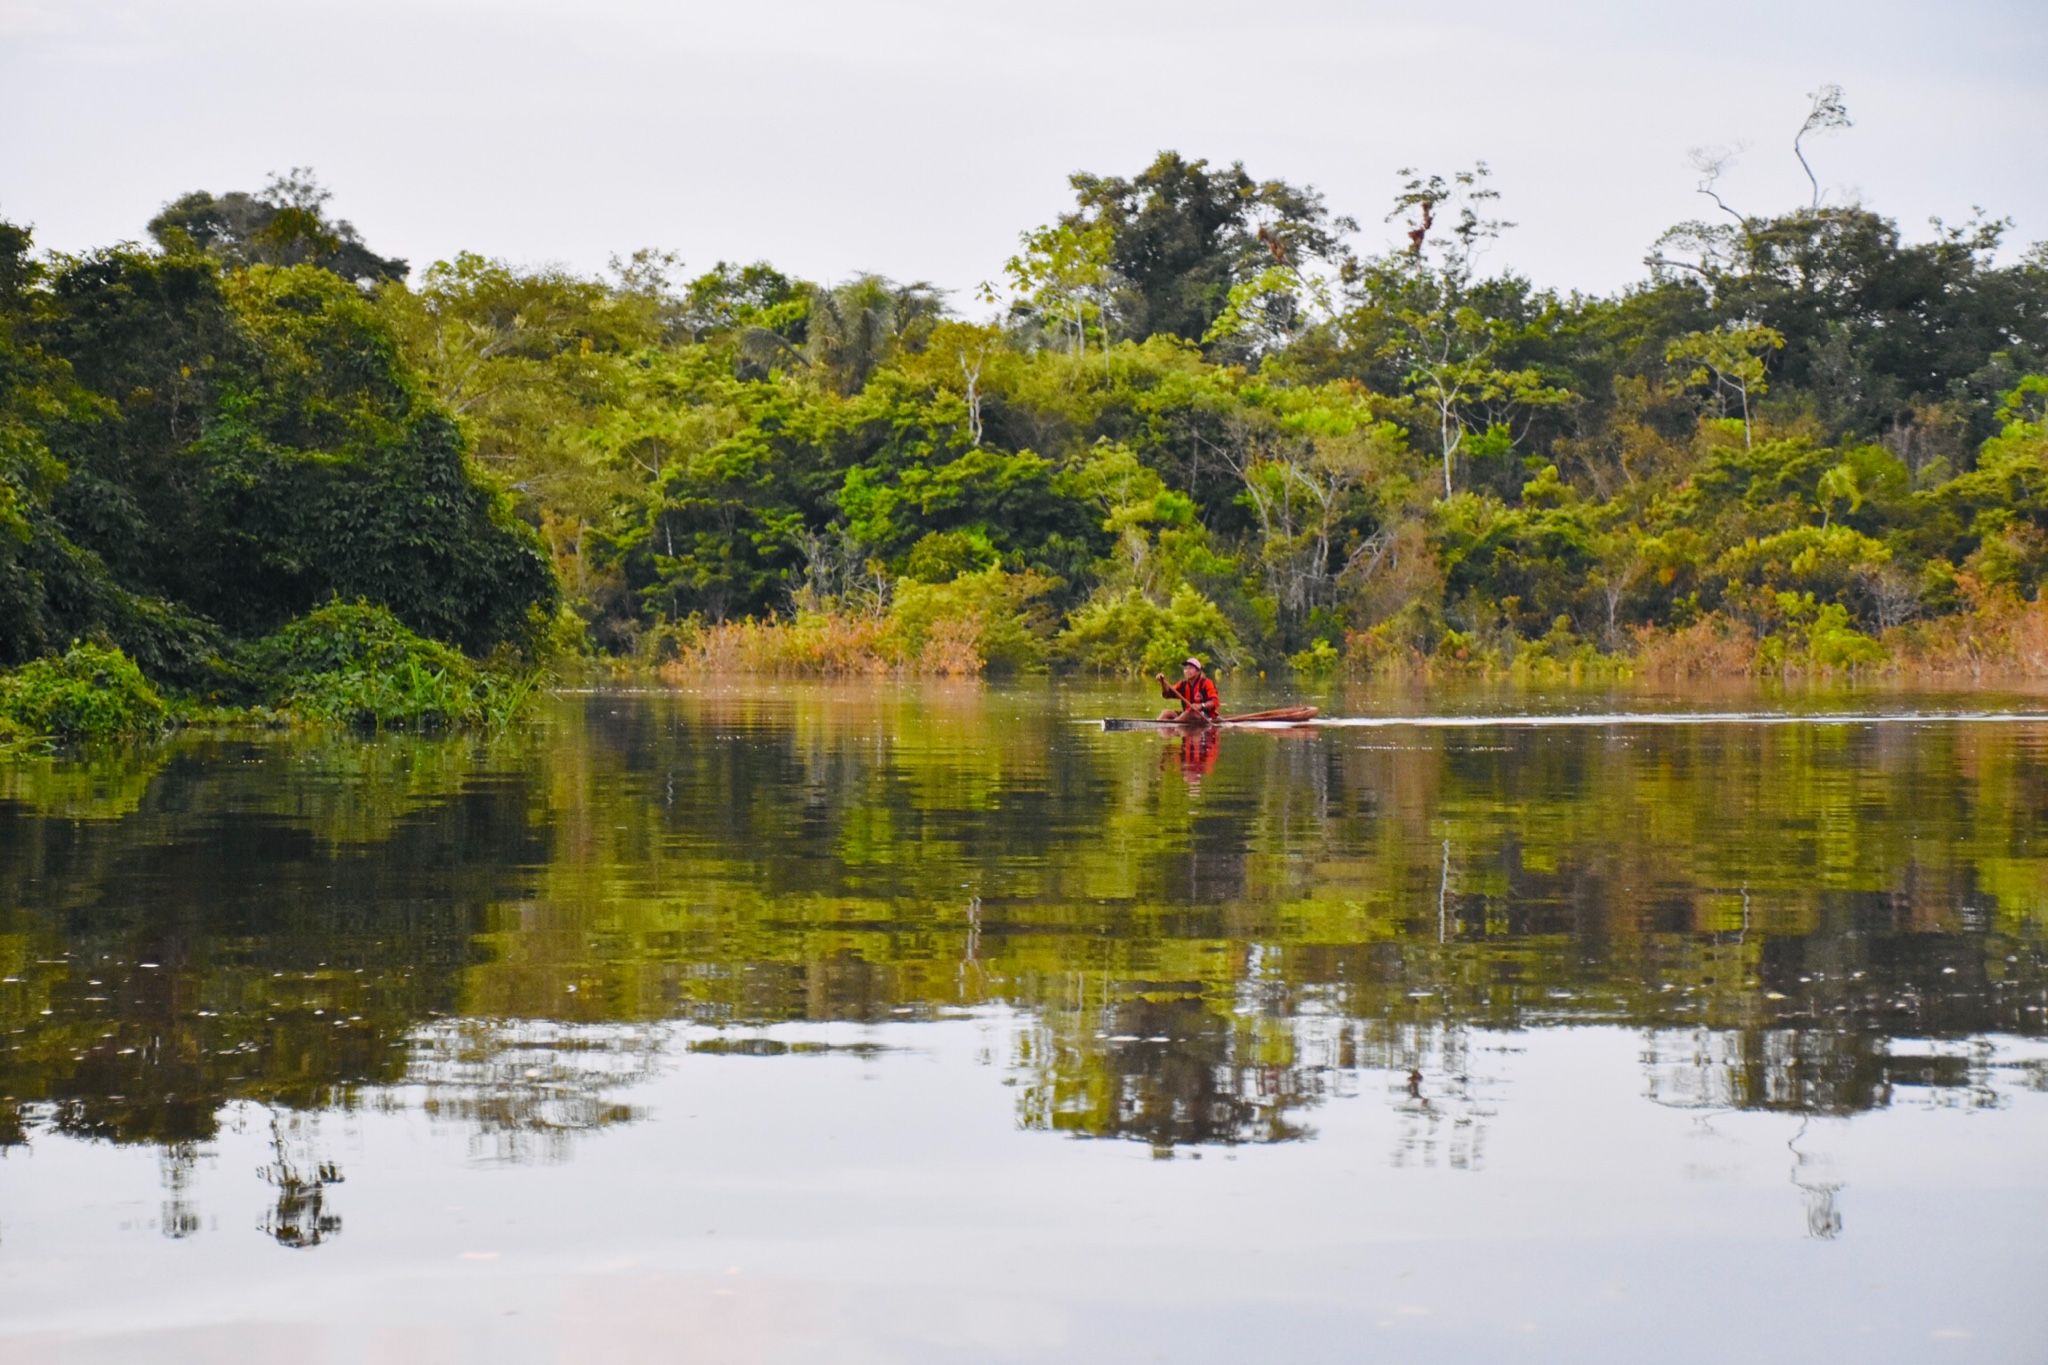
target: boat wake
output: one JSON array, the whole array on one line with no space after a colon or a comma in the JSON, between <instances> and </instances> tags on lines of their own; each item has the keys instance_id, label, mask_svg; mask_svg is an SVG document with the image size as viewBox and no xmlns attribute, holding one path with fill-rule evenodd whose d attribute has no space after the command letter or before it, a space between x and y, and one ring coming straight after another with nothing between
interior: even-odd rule
<instances>
[{"instance_id":1,"label":"boat wake","mask_svg":"<svg viewBox=\"0 0 2048 1365\"><path fill-rule=\"evenodd\" d=\"M2048 722L2048 713L1976 712L1818 713L1752 712L1704 712L1662 713L1630 713L1323 717L1309 723L1319 727L1468 729L1502 727L1532 728L1679 725L1781 726L1792 725L2001 724Z\"/></svg>"}]
</instances>

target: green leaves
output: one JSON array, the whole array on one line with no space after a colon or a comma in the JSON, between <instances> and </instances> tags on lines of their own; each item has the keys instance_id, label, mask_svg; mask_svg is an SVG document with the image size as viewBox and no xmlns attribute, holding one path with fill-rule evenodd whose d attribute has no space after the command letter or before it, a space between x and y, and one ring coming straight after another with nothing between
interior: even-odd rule
<instances>
[{"instance_id":1,"label":"green leaves","mask_svg":"<svg viewBox=\"0 0 2048 1365\"><path fill-rule=\"evenodd\" d=\"M456 650L408 631L389 611L361 602L336 602L317 610L239 651L232 664L245 686L266 704L304 717L375 729L395 728L430 729L469 725L502 725L514 716L533 693L536 675L480 668Z\"/></svg>"},{"instance_id":2,"label":"green leaves","mask_svg":"<svg viewBox=\"0 0 2048 1365\"><path fill-rule=\"evenodd\" d=\"M168 709L158 692L120 649L76 642L62 656L35 660L10 673L0 673L0 741L41 735L67 740L99 740L146 735L162 729Z\"/></svg>"},{"instance_id":3,"label":"green leaves","mask_svg":"<svg viewBox=\"0 0 2048 1365\"><path fill-rule=\"evenodd\" d=\"M595 649L624 651L714 622L851 612L872 626L896 598L998 574L1042 585L1033 610L1070 613L1091 665L1204 630L1269 666L1380 632L1421 650L1430 631L1467 652L1627 647L1631 631L1732 612L1765 627L1781 593L1842 607L1856 630L1957 610L1985 585L2033 595L2048 567L2048 379L2048 276L2038 256L1996 265L2003 221L1978 218L1915 244L1867 210L1814 208L1667 234L1648 284L1608 297L1564 296L1484 265L1486 244L1506 229L1486 169L1404 174L1387 249L1358 258L1316 192L1168 152L1131 177L1075 175L1073 210L1025 234L1006 268L1015 306L976 324L947 316L939 290L862 273L830 285L723 261L687 282L672 255L641 250L597 278L462 253L403 284L401 264L370 256L309 175L294 172L255 195L188 195L151 225L163 248L34 261L25 232L0 224L0 660L26 659L88 632L117 642L156 676L203 685L210 655L341 595L382 605L416 633L478 654L558 628L557 584ZM954 661L994 657L962 635Z\"/></svg>"},{"instance_id":4,"label":"green leaves","mask_svg":"<svg viewBox=\"0 0 2048 1365\"><path fill-rule=\"evenodd\" d=\"M1691 366L1674 383L1683 388L1709 386L1724 415L1730 398L1737 404L1743 424L1745 445L1752 442L1751 404L1768 392L1763 353L1785 347L1784 335L1768 327L1751 325L1690 334L1671 340L1665 347L1666 362Z\"/></svg>"},{"instance_id":5,"label":"green leaves","mask_svg":"<svg viewBox=\"0 0 2048 1365\"><path fill-rule=\"evenodd\" d=\"M960 574L943 583L907 582L899 585L889 617L907 657L925 673L973 674L988 669L1001 674L1042 670L1054 621L1042 603L1058 582L1036 573L1009 574L996 567Z\"/></svg>"},{"instance_id":6,"label":"green leaves","mask_svg":"<svg viewBox=\"0 0 2048 1365\"><path fill-rule=\"evenodd\" d=\"M1075 611L1056 642L1061 657L1088 671L1126 676L1177 671L1182 660L1192 654L1207 660L1213 669L1240 666L1247 657L1234 626L1212 600L1185 582L1175 589L1166 606L1158 605L1134 587L1118 594L1099 595Z\"/></svg>"},{"instance_id":7,"label":"green leaves","mask_svg":"<svg viewBox=\"0 0 2048 1365\"><path fill-rule=\"evenodd\" d=\"M1537 366L1515 364L1511 358L1532 330L1500 305L1517 301L1510 281L1487 283L1475 278L1475 247L1508 224L1480 218L1473 202L1495 197L1483 184L1484 166L1445 182L1439 177L1412 180L1394 216L1412 212L1411 250L1367 260L1351 275L1352 306L1339 325L1347 334L1370 347L1370 360L1393 380L1406 400L1404 418L1431 438L1440 460L1443 497L1454 494L1458 461L1472 457L1474 437L1487 439L1485 454L1499 453L1500 439L1514 447L1539 412L1570 406L1580 397ZM1426 249L1437 206L1449 200L1459 205L1453 228L1433 249Z\"/></svg>"},{"instance_id":8,"label":"green leaves","mask_svg":"<svg viewBox=\"0 0 2048 1365\"><path fill-rule=\"evenodd\" d=\"M1078 207L1053 225L1025 234L1025 251L1010 262L1009 274L1023 297L1022 312L1050 323L1076 355L1086 350L1091 325L1138 340L1174 335L1187 341L1237 339L1247 308L1240 306L1237 322L1219 333L1216 319L1229 308L1233 292L1275 265L1305 272L1317 261L1336 269L1346 256L1339 235L1356 224L1330 216L1318 192L1279 181L1256 182L1239 163L1223 169L1167 151L1131 179L1080 173L1070 177ZM1284 307L1270 319L1284 331L1292 328Z\"/></svg>"},{"instance_id":9,"label":"green leaves","mask_svg":"<svg viewBox=\"0 0 2048 1365\"><path fill-rule=\"evenodd\" d=\"M256 362L222 390L222 416L196 445L200 517L219 581L189 584L184 596L238 634L275 624L335 594L378 602L419 631L478 652L525 638L532 617L552 614L556 588L536 535L513 517L507 499L469 465L462 433L446 411L427 397L399 358L396 340L360 293L321 271L259 267L231 278L229 295L236 320L257 343Z\"/></svg>"},{"instance_id":10,"label":"green leaves","mask_svg":"<svg viewBox=\"0 0 2048 1365\"><path fill-rule=\"evenodd\" d=\"M1060 222L1023 233L1023 251L1009 258L1003 269L1020 298L1019 306L1039 314L1057 325L1062 341L1077 355L1084 353L1092 337L1106 347L1113 227L1107 219L1090 223Z\"/></svg>"}]
</instances>

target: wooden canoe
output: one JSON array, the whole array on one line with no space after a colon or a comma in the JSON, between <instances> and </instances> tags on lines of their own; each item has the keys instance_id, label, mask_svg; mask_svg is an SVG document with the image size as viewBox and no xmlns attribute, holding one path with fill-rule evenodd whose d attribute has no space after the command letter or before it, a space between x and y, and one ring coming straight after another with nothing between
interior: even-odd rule
<instances>
[{"instance_id":1,"label":"wooden canoe","mask_svg":"<svg viewBox=\"0 0 2048 1365\"><path fill-rule=\"evenodd\" d=\"M1144 718L1106 718L1101 722L1106 731L1140 730L1185 730L1251 724L1287 725L1307 723L1319 714L1319 708L1312 706L1299 706L1249 713L1223 715L1213 722L1202 720L1179 721Z\"/></svg>"}]
</instances>

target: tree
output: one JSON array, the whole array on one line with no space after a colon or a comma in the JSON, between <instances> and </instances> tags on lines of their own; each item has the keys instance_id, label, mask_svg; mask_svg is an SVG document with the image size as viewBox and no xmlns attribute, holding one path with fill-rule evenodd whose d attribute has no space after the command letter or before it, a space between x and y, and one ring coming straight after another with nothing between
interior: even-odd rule
<instances>
[{"instance_id":1,"label":"tree","mask_svg":"<svg viewBox=\"0 0 2048 1365\"><path fill-rule=\"evenodd\" d=\"M319 184L310 167L296 167L283 177L275 174L259 192L233 191L218 197L204 191L194 191L165 206L148 224L150 234L167 252L193 247L232 266L313 264L364 286L403 279L409 270L405 261L372 253L349 221L329 218L325 210L332 193Z\"/></svg>"},{"instance_id":2,"label":"tree","mask_svg":"<svg viewBox=\"0 0 2048 1365\"><path fill-rule=\"evenodd\" d=\"M1793 149L1812 186L1811 211L1818 211L1820 204L1820 188L1802 147L1803 140L1809 135L1848 128L1854 125L1843 100L1843 90L1838 84L1826 83L1808 95L1812 105L1793 142Z\"/></svg>"},{"instance_id":3,"label":"tree","mask_svg":"<svg viewBox=\"0 0 2048 1365\"><path fill-rule=\"evenodd\" d=\"M1735 222L1681 224L1662 235L1647 262L1662 282L1682 275L1706 293L1721 326L1763 326L1780 334L1785 344L1770 368L1774 384L1808 394L1824 423L1838 432L1885 438L1904 449L1927 444L1931 434L1957 430L1958 439L1937 438L1932 445L1976 444L1995 434L1997 397L2017 377L2048 362L2048 274L2025 260L2001 268L1995 259L2010 222L1976 212L1960 225L1935 220L1932 240L1906 244L1895 222L1854 204L1823 208L1820 186L1805 149L1807 138L1853 126L1838 84L1811 91L1809 111L1793 138L1793 150L1812 188L1808 206L1776 216L1739 213L1722 201L1714 186L1739 149L1695 148L1700 186Z\"/></svg>"},{"instance_id":4,"label":"tree","mask_svg":"<svg viewBox=\"0 0 2048 1365\"><path fill-rule=\"evenodd\" d=\"M1079 206L1060 221L1080 239L1092 231L1107 230L1111 315L1119 330L1136 339L1166 333L1196 343L1206 336L1228 303L1232 286L1256 277L1266 266L1341 256L1340 232L1356 227L1347 219L1332 219L1317 191L1276 181L1255 182L1239 163L1215 172L1205 160L1190 161L1168 150L1137 176L1128 179L1079 173L1070 178Z\"/></svg>"},{"instance_id":5,"label":"tree","mask_svg":"<svg viewBox=\"0 0 2048 1365\"><path fill-rule=\"evenodd\" d=\"M602 411L619 405L631 355L660 341L673 298L641 275L623 280L618 288L552 267L529 271L467 252L428 267L415 290L393 285L379 293L380 310L435 394L474 433L475 455L525 495L588 519L611 488L588 486L592 473L573 437Z\"/></svg>"},{"instance_id":6,"label":"tree","mask_svg":"<svg viewBox=\"0 0 2048 1365\"><path fill-rule=\"evenodd\" d=\"M1768 327L1785 338L1782 358L1773 366L1775 382L1811 392L1830 427L1873 437L1915 419L1916 409L1955 403L1975 441L1994 434L1997 397L2015 377L2048 362L2048 279L2023 263L2000 268L1994 258L2008 224L1999 219L1940 225L1931 241L1907 244L1895 223L1861 208L1839 208L1756 221L1734 244L1731 260L1711 271L1716 310L1724 319Z\"/></svg>"},{"instance_id":7,"label":"tree","mask_svg":"<svg viewBox=\"0 0 2048 1365\"><path fill-rule=\"evenodd\" d=\"M1077 357L1085 353L1091 326L1106 352L1109 341L1109 288L1112 276L1110 257L1114 236L1108 221L1089 223L1060 222L1023 233L1023 250L1006 261L1005 272L1020 297L1012 311L1054 322L1063 341Z\"/></svg>"},{"instance_id":8,"label":"tree","mask_svg":"<svg viewBox=\"0 0 2048 1365\"><path fill-rule=\"evenodd\" d=\"M138 506L108 436L118 411L108 398L84 385L53 334L60 319L51 284L51 269L31 256L32 235L24 228L0 221L0 664L20 664L63 649L80 636L100 636L116 644L158 679L188 679L201 673L218 640L208 624L164 598L127 586L89 542L98 539L113 549L126 547L122 567L132 569L163 543ZM147 376L162 393L162 374L137 365L126 377ZM81 480L78 462L89 453L93 468ZM133 406L143 406L134 390L125 390ZM107 360L106 351L95 350L93 361Z\"/></svg>"},{"instance_id":9,"label":"tree","mask_svg":"<svg viewBox=\"0 0 2048 1365\"><path fill-rule=\"evenodd\" d=\"M1389 478L1400 455L1399 429L1372 421L1369 413L1335 406L1289 423L1240 417L1222 451L1242 484L1242 501L1253 513L1258 530L1252 553L1274 614L1283 651L1305 644L1304 629L1335 608L1341 583L1385 544L1386 528L1379 524L1374 486Z\"/></svg>"},{"instance_id":10,"label":"tree","mask_svg":"<svg viewBox=\"0 0 2048 1365\"><path fill-rule=\"evenodd\" d=\"M1683 389L1711 384L1715 400L1725 408L1727 397L1733 395L1740 408L1746 446L1752 444L1751 398L1761 398L1768 390L1762 353L1784 347L1784 337L1769 327L1745 326L1706 332L1695 332L1669 341L1664 352L1667 362L1692 365L1675 383Z\"/></svg>"},{"instance_id":11,"label":"tree","mask_svg":"<svg viewBox=\"0 0 2048 1365\"><path fill-rule=\"evenodd\" d=\"M181 612L233 637L261 634L337 594L387 606L415 630L475 651L528 637L535 615L553 611L555 583L530 529L515 520L502 493L471 469L462 430L405 363L374 303L352 284L311 265L222 271L211 257L117 249L66 262L51 278L35 329L42 349L62 362L91 398L46 427L50 449L71 471L51 509L72 540L95 555L131 602L160 601L167 622ZM161 644L158 667L189 673Z\"/></svg>"},{"instance_id":12,"label":"tree","mask_svg":"<svg viewBox=\"0 0 2048 1365\"><path fill-rule=\"evenodd\" d=\"M183 597L237 634L267 630L336 595L385 605L414 630L477 652L524 638L554 611L557 585L533 530L515 518L505 493L474 470L460 426L405 367L393 339L370 302L330 274L305 267L257 267L229 278L229 296L237 324L256 344L251 364L223 378L216 413L194 448L201 470L196 486L208 532L186 551L196 562Z\"/></svg>"},{"instance_id":13,"label":"tree","mask_svg":"<svg viewBox=\"0 0 2048 1365\"><path fill-rule=\"evenodd\" d=\"M618 543L618 549L646 562L637 574L643 598L675 620L697 611L717 620L776 609L796 584L803 553L804 516L790 504L776 451L756 433L747 432L667 463L653 484L644 513Z\"/></svg>"},{"instance_id":14,"label":"tree","mask_svg":"<svg viewBox=\"0 0 2048 1365\"><path fill-rule=\"evenodd\" d=\"M831 288L811 290L804 360L845 395L860 390L874 370L894 357L899 348L918 348L944 311L943 298L934 287L922 281L900 286L882 276L867 274Z\"/></svg>"},{"instance_id":15,"label":"tree","mask_svg":"<svg viewBox=\"0 0 2048 1365\"><path fill-rule=\"evenodd\" d=\"M1509 315L1524 291L1517 280L1481 280L1477 267L1485 245L1512 224L1482 216L1482 209L1499 196L1487 183L1488 170L1483 163L1448 178L1403 171L1409 178L1387 219L1406 224L1407 247L1365 259L1347 272L1350 304L1341 324L1351 340L1416 407L1440 457L1445 498L1454 494L1456 462L1478 436L1497 454L1520 442L1535 411L1571 402L1571 393L1549 383L1539 370L1507 361L1507 351L1524 330ZM1449 216L1448 231L1440 231L1440 219Z\"/></svg>"}]
</instances>

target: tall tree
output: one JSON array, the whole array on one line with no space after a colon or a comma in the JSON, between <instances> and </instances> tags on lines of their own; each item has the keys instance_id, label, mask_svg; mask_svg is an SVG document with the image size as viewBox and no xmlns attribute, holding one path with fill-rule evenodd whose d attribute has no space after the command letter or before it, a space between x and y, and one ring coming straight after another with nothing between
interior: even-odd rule
<instances>
[{"instance_id":1,"label":"tall tree","mask_svg":"<svg viewBox=\"0 0 2048 1365\"><path fill-rule=\"evenodd\" d=\"M151 236L168 252L188 245L231 265L315 265L365 286L404 278L409 271L405 260L380 256L367 247L350 221L330 218L325 209L332 196L308 167L296 167L283 176L274 174L260 192L232 191L217 197L206 191L194 191L165 206L147 225Z\"/></svg>"},{"instance_id":2,"label":"tall tree","mask_svg":"<svg viewBox=\"0 0 2048 1365\"><path fill-rule=\"evenodd\" d=\"M1277 180L1255 181L1238 162L1222 170L1167 150L1131 179L1078 173L1070 178L1079 206L1060 221L1078 234L1107 228L1112 320L1119 331L1136 339L1164 333L1200 342L1229 303L1231 290L1273 264L1340 257L1342 232L1355 226L1344 218L1332 219L1319 192Z\"/></svg>"},{"instance_id":3,"label":"tall tree","mask_svg":"<svg viewBox=\"0 0 2048 1365\"><path fill-rule=\"evenodd\" d=\"M1489 169L1482 163L1448 177L1403 171L1409 178L1387 219L1404 223L1407 247L1364 260L1352 274L1353 307L1343 324L1375 361L1392 364L1394 381L1419 415L1417 423L1438 448L1445 498L1453 496L1457 462L1480 449L1503 455L1521 441L1534 411L1570 402L1570 392L1551 384L1537 368L1513 363L1511 350L1519 329L1506 307L1526 292L1518 280L1484 280L1477 269L1484 246L1513 224L1484 216L1499 195L1487 182Z\"/></svg>"}]
</instances>

